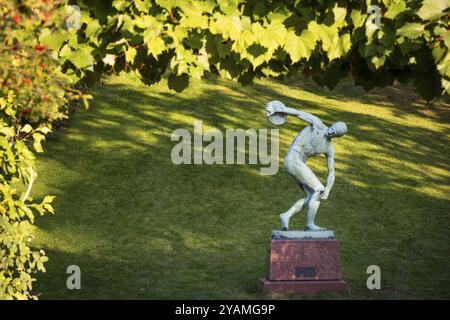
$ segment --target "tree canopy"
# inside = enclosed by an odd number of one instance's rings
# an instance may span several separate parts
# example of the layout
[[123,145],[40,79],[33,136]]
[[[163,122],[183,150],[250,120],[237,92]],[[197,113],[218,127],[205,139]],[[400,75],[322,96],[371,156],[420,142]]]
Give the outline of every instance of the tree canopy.
[[[412,80],[414,90],[428,101],[450,91],[449,18],[450,0],[352,0],[342,1],[320,0],[272,1],[246,0],[115,0],[111,1],[72,1],[81,8],[80,28],[76,30],[61,29],[53,34],[44,29],[41,35],[41,42],[58,52],[66,71],[76,80],[83,77],[90,83],[99,79],[105,73],[136,70],[145,84],[157,83],[167,71],[169,87],[179,92],[188,86],[190,77],[201,77],[206,71],[235,79],[244,85],[259,77],[281,77],[300,71],[320,85],[331,89],[350,73],[355,83],[367,90],[390,85],[396,80],[404,83]],[[374,22],[377,13],[371,11],[374,5],[379,8],[379,27]]]

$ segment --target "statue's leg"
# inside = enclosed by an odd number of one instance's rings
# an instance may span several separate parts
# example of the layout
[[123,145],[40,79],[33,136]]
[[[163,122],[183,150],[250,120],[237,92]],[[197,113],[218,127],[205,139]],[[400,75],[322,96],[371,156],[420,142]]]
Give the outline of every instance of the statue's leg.
[[306,225],[305,230],[324,230],[326,229],[316,226],[314,222],[320,203],[320,198],[321,192],[324,188],[323,184],[320,181],[312,171],[306,164],[302,162],[297,162],[294,171],[294,175],[298,181],[302,184],[304,190],[309,196],[303,205],[307,206],[307,221]]
[[307,199],[307,197],[300,199],[288,210],[280,215],[280,222],[281,220],[282,229],[286,231],[289,227],[289,219],[296,213],[300,212],[302,209]]
[[307,187],[294,176],[293,177],[297,184],[305,194],[305,197],[300,199],[296,202],[294,204],[290,209],[280,215],[280,221],[282,226],[282,230],[286,231],[289,230],[289,221],[292,216],[297,213],[301,211],[303,208],[309,201],[313,193],[310,188]]
[[306,205],[308,208],[307,224],[305,229],[317,230],[323,229],[314,225],[314,219],[320,203],[320,191],[324,188],[322,184],[309,167],[304,162],[299,159],[289,159],[286,168],[287,173],[291,175],[306,194],[306,197],[299,200],[287,211],[279,216],[283,230],[288,230],[288,226],[290,217],[301,210]]
[[314,191],[307,204],[307,221],[305,229],[306,231],[310,230],[312,231],[316,231],[327,230],[314,224],[315,219],[320,203],[320,191]]

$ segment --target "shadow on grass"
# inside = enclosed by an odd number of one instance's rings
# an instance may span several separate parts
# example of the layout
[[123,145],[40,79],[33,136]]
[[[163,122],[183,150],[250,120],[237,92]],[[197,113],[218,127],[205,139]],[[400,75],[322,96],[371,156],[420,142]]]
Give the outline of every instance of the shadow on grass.
[[[348,298],[407,298],[412,297],[449,298],[449,200],[441,195],[448,191],[448,126],[438,129],[396,120],[391,116],[359,114],[358,110],[337,108],[285,93],[277,88],[260,84],[245,88],[209,78],[205,84],[194,83],[187,93],[178,95],[153,87],[144,88],[115,82],[96,89],[92,110],[77,113],[70,127],[62,130],[48,145],[48,151],[40,161],[44,190],[56,195],[56,216],[41,218],[37,223],[49,255],[48,272],[39,276],[35,290],[43,292],[43,298],[199,298],[260,298],[257,279],[265,274],[266,244],[271,229],[278,228],[277,214],[285,210],[301,195],[283,169],[276,176],[260,177],[258,168],[250,165],[176,166],[171,163],[170,154],[175,142],[170,142],[170,132],[183,126],[192,132],[195,118],[223,131],[227,128],[269,128],[262,106],[269,100],[278,99],[293,107],[314,113],[319,110],[326,124],[341,120],[349,124],[349,135],[336,141],[337,180],[329,201],[324,201],[318,215],[319,223],[334,229],[341,244],[344,277],[352,290]],[[380,265],[383,273],[383,292],[370,292],[365,288],[366,268],[372,264]],[[67,291],[65,268],[72,263],[81,266],[83,290]],[[280,131],[289,138],[281,144],[281,165],[288,143],[304,124],[291,119]],[[410,114],[424,118],[414,100],[393,110],[401,118]],[[338,90],[326,98],[344,101],[354,99]],[[377,106],[379,102],[368,96],[358,96],[353,100]],[[323,178],[325,163],[311,163]],[[304,220],[304,212],[292,222],[300,228]],[[311,87],[310,92],[325,94]]]

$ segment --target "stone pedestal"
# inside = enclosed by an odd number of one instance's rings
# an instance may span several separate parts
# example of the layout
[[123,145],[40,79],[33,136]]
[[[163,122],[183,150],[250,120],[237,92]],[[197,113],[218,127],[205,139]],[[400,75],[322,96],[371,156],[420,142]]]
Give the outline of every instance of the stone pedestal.
[[280,232],[277,230],[276,237],[269,240],[268,253],[268,262],[266,278],[260,279],[264,292],[271,295],[277,295],[290,293],[303,294],[314,294],[326,292],[343,292],[347,290],[347,286],[341,278],[341,264],[339,250],[339,241],[333,238],[318,238],[309,236],[308,238],[290,238],[287,236],[280,236]]

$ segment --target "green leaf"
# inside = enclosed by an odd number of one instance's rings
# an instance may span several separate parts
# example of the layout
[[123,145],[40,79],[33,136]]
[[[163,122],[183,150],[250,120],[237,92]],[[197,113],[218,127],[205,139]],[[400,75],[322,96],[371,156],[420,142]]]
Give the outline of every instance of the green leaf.
[[267,26],[265,30],[259,37],[260,44],[269,49],[269,51],[273,51],[284,44],[287,31],[283,24],[279,23],[272,23]]
[[266,47],[264,47],[259,44],[253,44],[246,49],[248,53],[249,53],[254,57],[256,58],[257,57],[264,54],[268,51]]
[[419,23],[408,23],[404,25],[404,26],[397,30],[397,34],[411,39],[415,39],[423,35],[425,26]]
[[198,49],[202,48],[203,45],[202,38],[201,34],[197,32],[190,32],[187,38],[185,38],[185,43],[194,49]]
[[33,140],[34,138],[33,146],[36,152],[41,153],[39,152],[43,152],[43,147],[42,149],[41,141],[45,139],[45,137],[43,134],[37,133],[36,132],[32,134]]
[[168,78],[168,85],[170,89],[175,91],[178,92],[182,92],[189,84],[189,78],[188,74],[185,73],[181,75],[171,74],[170,74]]
[[393,19],[399,14],[405,11],[406,9],[406,5],[405,1],[401,0],[402,1],[393,1],[387,6],[387,10],[385,14],[384,13],[384,18]]
[[32,126],[29,124],[27,124],[21,128],[20,131],[21,132],[29,133],[30,132],[33,130]]
[[96,35],[100,32],[102,27],[97,19],[92,19],[87,25],[85,32],[87,38],[91,38],[91,37]]
[[328,52],[330,49],[333,50],[331,47],[338,42],[339,35],[338,34],[338,29],[335,25],[329,26],[322,24],[318,24],[314,21],[308,25],[308,30],[312,32],[317,38],[317,41],[321,41],[323,49]]
[[42,202],[42,204],[47,204],[52,203],[55,197],[56,196],[47,196],[49,195],[45,196]]
[[239,1],[237,0],[219,0],[216,2],[218,2],[220,9],[222,12],[228,15],[230,15],[236,12],[238,8],[238,5]]
[[341,36],[336,35],[334,39],[333,38],[333,43],[329,48],[329,50],[327,50],[327,54],[330,61],[334,59],[339,58],[345,55],[349,50],[351,46],[350,35],[347,33]]
[[438,46],[432,49],[432,54],[435,61],[435,63],[439,63],[445,54],[446,54],[447,50],[445,48]]
[[283,6],[279,6],[278,10],[274,11],[268,12],[267,16],[266,16],[269,22],[270,21],[272,23],[277,23],[282,24],[289,16],[290,12],[286,10],[287,9]]
[[163,8],[169,10],[176,6],[177,4],[177,0],[155,0],[156,3]]
[[367,15],[358,10],[352,10],[351,14],[350,15],[352,21],[355,28],[355,29],[360,27],[363,25]]
[[448,51],[447,54],[441,61],[437,66],[439,73],[450,78],[450,51]]
[[447,80],[443,78],[441,79],[442,85],[443,89],[444,87],[444,92],[445,92],[450,95],[450,81]]
[[284,48],[290,56],[293,63],[298,62],[301,58],[305,58],[309,59],[310,56],[316,45],[316,36],[312,32],[308,30],[304,30],[300,36],[297,36],[293,30],[289,30],[286,37],[286,42]]
[[133,47],[128,47],[128,48],[125,53],[125,57],[127,62],[129,63],[133,63],[137,53],[137,50]]
[[336,4],[332,11],[333,11],[334,19],[334,24],[339,27],[341,27],[345,25],[346,24],[345,19],[347,12],[346,8],[338,7],[337,4]]
[[50,128],[43,126],[41,127],[39,127],[38,130],[44,134],[48,134],[49,132],[53,132],[52,131]]
[[78,69],[82,69],[86,68],[92,70],[93,65],[95,60],[91,53],[93,49],[91,47],[87,46],[83,46],[77,50],[72,51],[66,58],[66,59],[71,61]]
[[114,0],[112,6],[118,10],[118,11],[122,11],[131,5],[131,1],[125,0]]
[[[156,26],[155,24],[154,28],[148,28],[144,31],[143,35],[143,39],[146,46],[147,46],[147,50],[149,54],[156,58],[166,49],[164,41],[160,36],[159,32],[155,30]],[[156,22],[152,20],[152,22],[156,24]]]
[[423,4],[419,11],[416,13],[424,20],[435,20],[446,14],[445,12],[449,7],[450,9],[450,0],[423,0]]
[[[239,16],[229,16],[216,13],[214,16],[215,20],[211,21],[210,27],[210,31],[214,34],[220,34],[225,39],[237,40],[241,35],[243,28],[243,23]],[[262,29],[261,24],[255,24],[253,25],[258,26]]]
[[256,1],[253,7],[253,14],[259,17],[263,17],[263,16],[267,15],[267,8],[264,2],[262,1]]
[[386,60],[386,56],[382,55],[384,56],[373,56],[371,59],[372,64],[374,65],[376,69],[378,69],[382,66],[383,66]]
[[127,40],[124,38],[122,38],[114,42],[108,44],[106,48],[109,49],[114,49],[123,45],[127,43]]
[[152,4],[150,0],[134,0],[134,3],[135,7],[140,11],[148,13],[150,9],[152,5]]
[[39,37],[39,39],[40,43],[52,50],[59,50],[63,44],[67,39],[67,33],[63,30],[54,31],[50,31],[50,29],[46,28],[44,29],[43,29]]
[[11,137],[15,135],[15,132],[13,128],[9,127],[3,127],[0,129],[0,133],[4,134],[3,135]]
[[148,44],[148,53],[152,55],[153,57],[157,58],[165,49],[165,45],[164,41],[160,38],[159,37],[152,40],[149,46]]
[[219,58],[222,58],[229,54],[231,49],[231,43],[226,43],[218,42],[217,45],[217,51]]

